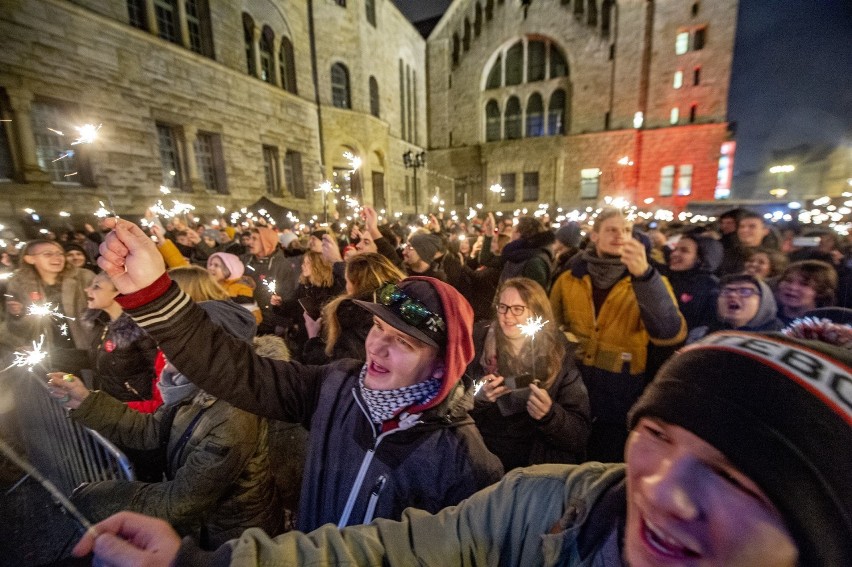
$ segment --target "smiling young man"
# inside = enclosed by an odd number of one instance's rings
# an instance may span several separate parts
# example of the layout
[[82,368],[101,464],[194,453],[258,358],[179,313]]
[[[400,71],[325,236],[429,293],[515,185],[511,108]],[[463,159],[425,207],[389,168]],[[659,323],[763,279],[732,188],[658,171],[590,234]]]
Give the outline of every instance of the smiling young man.
[[[271,539],[255,529],[206,556],[183,542],[163,522],[124,513],[98,525],[101,537],[85,536],[74,552],[79,555],[93,549],[111,564],[186,565],[378,565],[628,567],[847,567],[852,564],[852,485],[849,481],[849,465],[852,460],[852,404],[849,399],[852,353],[842,339],[835,344],[774,334],[723,332],[682,350],[667,362],[631,411],[625,464],[545,465],[511,471],[503,481],[436,515],[409,509],[399,522],[378,520],[371,525],[337,529],[330,525],[308,534],[290,533]],[[850,328],[826,329],[825,338],[849,337]]]
[[374,314],[374,324],[366,340],[366,361],[342,359],[324,366],[309,366],[256,356],[250,346],[234,339],[216,325],[166,276],[158,250],[134,224],[119,219],[117,229],[106,238],[101,264],[123,295],[116,300],[156,341],[171,363],[200,388],[246,411],[277,420],[301,423],[310,430],[309,447],[296,526],[306,531],[330,522],[342,526],[369,522],[374,518],[399,518],[406,507],[416,506],[435,512],[500,479],[503,470],[498,459],[488,451],[466,409],[472,406],[472,383],[461,376],[473,356],[471,307],[453,287],[431,278],[411,278],[379,288],[375,303],[355,302]]

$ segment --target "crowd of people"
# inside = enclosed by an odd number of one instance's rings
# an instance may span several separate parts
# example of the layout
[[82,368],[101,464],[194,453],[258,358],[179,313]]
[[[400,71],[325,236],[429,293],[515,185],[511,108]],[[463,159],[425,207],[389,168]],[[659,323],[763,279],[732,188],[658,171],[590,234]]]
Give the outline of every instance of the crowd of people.
[[[797,565],[852,565],[852,399],[852,244],[827,231],[805,238],[794,228],[779,230],[753,211],[733,210],[708,225],[635,223],[620,209],[604,208],[586,223],[569,222],[553,227],[546,216],[496,219],[491,213],[466,224],[432,217],[423,225],[381,224],[377,211],[365,206],[358,223],[306,227],[228,226],[224,219],[190,226],[176,220],[144,229],[120,218],[84,230],[7,249],[0,347],[9,354],[43,335],[51,352],[50,394],[79,422],[113,440],[133,460],[138,480],[96,482],[77,489],[71,498],[98,529],[84,536],[74,553],[94,553],[108,564],[334,564]],[[27,313],[47,302],[55,316],[36,318]]]

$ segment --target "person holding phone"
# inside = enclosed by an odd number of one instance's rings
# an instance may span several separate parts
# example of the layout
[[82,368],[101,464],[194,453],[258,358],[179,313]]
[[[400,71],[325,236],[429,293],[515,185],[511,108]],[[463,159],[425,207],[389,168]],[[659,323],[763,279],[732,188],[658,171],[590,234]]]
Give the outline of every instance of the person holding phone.
[[528,278],[510,278],[500,286],[494,308],[494,319],[475,326],[474,337],[476,355],[467,372],[480,384],[472,414],[488,448],[500,458],[506,470],[541,463],[577,463],[583,460],[591,423],[588,395],[574,361],[573,349],[555,323],[547,323],[536,336],[534,348],[531,339],[524,336],[518,326],[533,317],[553,322],[553,314],[546,294],[538,283]]
[[593,422],[588,449],[590,459],[616,463],[623,458],[622,450],[627,437],[626,418],[629,409],[641,394],[651,376],[646,376],[649,343],[659,347],[673,347],[683,342],[687,334],[687,326],[668,281],[649,263],[646,248],[633,236],[632,225],[621,210],[610,207],[603,209],[596,219],[589,235],[591,246],[573,258],[569,269],[556,280],[550,295],[555,321],[579,339],[577,358],[582,376],[589,393]]

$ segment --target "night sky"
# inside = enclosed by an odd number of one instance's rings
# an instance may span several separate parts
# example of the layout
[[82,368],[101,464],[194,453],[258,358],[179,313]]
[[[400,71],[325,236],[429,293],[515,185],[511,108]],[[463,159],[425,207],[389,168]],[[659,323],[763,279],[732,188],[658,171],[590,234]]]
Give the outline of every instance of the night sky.
[[[768,167],[772,150],[791,148],[803,143],[838,145],[846,134],[848,143],[852,143],[852,0],[741,0],[729,99],[729,121],[736,123],[737,151],[735,165],[735,176]],[[394,0],[399,9],[413,22],[442,13],[450,4],[451,0]]]

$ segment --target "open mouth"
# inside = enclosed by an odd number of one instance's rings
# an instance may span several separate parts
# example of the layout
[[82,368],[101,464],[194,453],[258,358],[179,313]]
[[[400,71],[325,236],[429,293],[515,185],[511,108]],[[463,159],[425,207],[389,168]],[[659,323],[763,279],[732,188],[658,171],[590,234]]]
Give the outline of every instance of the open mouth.
[[683,560],[700,558],[701,554],[697,549],[696,545],[690,542],[685,542],[680,538],[674,536],[664,530],[660,527],[642,518],[641,532],[642,538],[648,547],[657,554],[665,558],[676,560]]
[[368,372],[375,374],[385,374],[389,372],[389,370],[373,361],[371,361],[368,366]]

